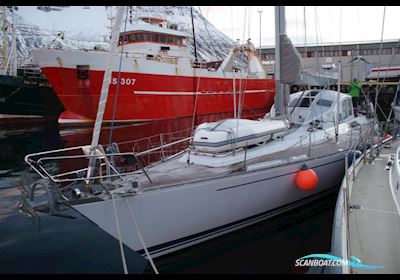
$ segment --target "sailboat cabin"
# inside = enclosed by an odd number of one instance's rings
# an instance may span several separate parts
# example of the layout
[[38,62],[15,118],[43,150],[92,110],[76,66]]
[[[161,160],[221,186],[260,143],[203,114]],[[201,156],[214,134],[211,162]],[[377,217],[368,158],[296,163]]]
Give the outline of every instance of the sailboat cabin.
[[187,46],[187,39],[188,35],[185,33],[177,30],[177,24],[170,24],[165,20],[157,18],[145,17],[140,17],[141,22],[134,27],[134,29],[129,31],[120,33],[118,45],[121,48],[123,44],[124,51],[147,55],[151,56],[166,55],[174,57],[188,57],[189,54]]

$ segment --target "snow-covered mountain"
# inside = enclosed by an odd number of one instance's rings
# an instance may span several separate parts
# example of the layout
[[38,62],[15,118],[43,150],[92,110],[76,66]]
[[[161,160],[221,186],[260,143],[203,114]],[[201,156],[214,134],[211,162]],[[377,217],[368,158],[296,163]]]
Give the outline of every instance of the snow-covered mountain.
[[[24,6],[13,12],[16,25],[16,37],[18,53],[20,62],[29,57],[29,51],[34,48],[50,47],[72,49],[92,49],[96,46],[108,47],[107,39],[109,35],[110,22],[106,15],[115,12],[115,8],[97,6],[93,7],[84,6],[80,7],[56,6],[34,6],[28,7]],[[209,61],[221,60],[225,57],[234,43],[234,41],[218,30],[202,16],[198,10],[193,7],[193,16],[195,29],[197,50],[199,58]],[[126,26],[122,26],[121,31],[128,30],[139,21],[139,17],[147,16],[167,19],[170,23],[178,25],[178,29],[190,35],[189,43],[194,57],[194,47],[192,41],[192,28],[190,6],[132,6],[132,13],[128,12],[128,18],[132,14],[132,23],[128,19]],[[9,51],[11,48],[11,33],[12,14],[7,8]],[[0,34],[1,44],[3,44],[2,34]]]

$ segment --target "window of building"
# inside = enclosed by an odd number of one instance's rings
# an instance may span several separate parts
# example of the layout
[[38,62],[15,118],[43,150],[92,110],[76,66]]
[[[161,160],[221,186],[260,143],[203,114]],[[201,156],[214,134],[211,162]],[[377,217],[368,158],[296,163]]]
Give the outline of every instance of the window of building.
[[171,44],[175,41],[173,39],[175,38],[172,36],[168,36],[167,38],[167,42]]
[[307,52],[307,57],[313,57],[313,52]]
[[348,55],[347,52],[349,51],[345,50],[342,50],[341,52],[341,56],[347,56]]
[[382,49],[382,54],[383,54],[387,55],[392,54],[392,49],[390,48],[384,48],[386,49]]
[[347,56],[351,56],[352,55],[352,51],[350,50],[347,51]]
[[164,35],[160,35],[160,41],[161,43],[165,43],[166,41],[166,36]]

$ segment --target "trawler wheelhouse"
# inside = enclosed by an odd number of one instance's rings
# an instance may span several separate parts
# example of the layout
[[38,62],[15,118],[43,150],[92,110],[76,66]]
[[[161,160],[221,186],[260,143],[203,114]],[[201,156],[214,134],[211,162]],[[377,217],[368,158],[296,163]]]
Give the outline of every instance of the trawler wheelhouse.
[[131,51],[138,53],[149,55],[167,55],[179,57],[189,57],[189,54],[187,46],[187,39],[188,35],[185,33],[177,30],[177,25],[173,24],[169,24],[166,20],[155,18],[141,17],[142,22],[136,25],[134,30],[119,33],[120,35],[118,45],[119,48],[124,47],[124,51]]

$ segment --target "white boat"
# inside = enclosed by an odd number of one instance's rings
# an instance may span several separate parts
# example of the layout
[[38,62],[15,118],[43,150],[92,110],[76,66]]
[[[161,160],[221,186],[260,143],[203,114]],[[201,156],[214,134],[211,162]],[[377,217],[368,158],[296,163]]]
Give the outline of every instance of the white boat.
[[201,152],[216,153],[227,152],[233,149],[264,143],[266,141],[272,139],[273,135],[278,133],[287,132],[289,128],[289,123],[285,120],[277,120],[265,119],[257,120],[235,119],[226,119],[221,121],[209,123],[204,123],[198,126],[194,134],[193,145],[196,150]]
[[[336,205],[332,231],[331,254],[338,258],[349,261],[346,265],[329,267],[326,272],[336,274],[391,274],[400,272],[399,262],[400,250],[399,242],[400,216],[400,194],[398,190],[400,185],[400,152],[399,139],[394,138],[389,135],[385,135],[384,139],[375,138],[372,147],[364,152],[346,168],[346,174],[342,181]],[[398,123],[394,129],[399,130]]]
[[[53,174],[42,164],[46,160],[78,157],[47,157],[49,153],[75,149],[79,151],[83,147],[77,147],[28,155],[24,160],[44,178],[55,184],[72,182],[72,185],[60,189],[61,194],[58,198],[65,202],[133,250],[151,257],[163,255],[255,223],[317,199],[331,191],[340,183],[344,169],[344,153],[351,147],[356,147],[371,130],[370,120],[362,115],[354,117],[351,96],[328,90],[311,90],[292,94],[287,101],[288,93],[278,82],[276,103],[263,120],[249,122],[243,119],[222,121],[218,124],[204,124],[197,129],[191,146],[172,156],[130,173],[119,173],[116,158],[123,155],[138,156],[135,152],[106,154],[103,147],[96,142],[96,127],[91,148],[91,158],[98,158],[97,165],[91,160],[88,168],[79,170],[86,174],[78,178],[65,178],[78,172],[75,171]],[[277,45],[284,44],[288,56],[281,56],[277,47],[277,62],[280,66],[276,76],[279,82],[295,80],[300,72],[300,60],[284,33],[283,8],[276,7],[277,22],[280,27],[277,38]],[[317,181],[306,191],[297,180],[304,164],[314,170]],[[226,130],[217,130],[218,126],[231,130],[232,142]],[[79,158],[87,159],[88,155],[84,154]],[[224,142],[224,137],[228,137],[228,143]],[[31,193],[33,201],[35,189]],[[240,137],[249,138],[242,141]],[[289,105],[283,106],[288,101]]]

